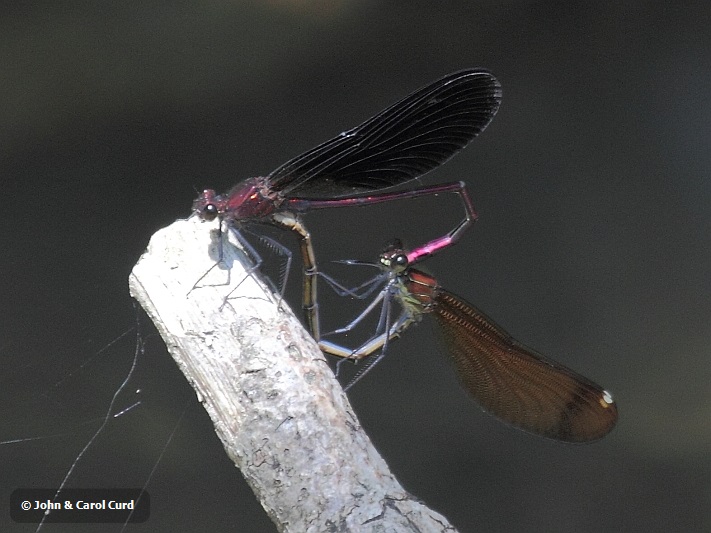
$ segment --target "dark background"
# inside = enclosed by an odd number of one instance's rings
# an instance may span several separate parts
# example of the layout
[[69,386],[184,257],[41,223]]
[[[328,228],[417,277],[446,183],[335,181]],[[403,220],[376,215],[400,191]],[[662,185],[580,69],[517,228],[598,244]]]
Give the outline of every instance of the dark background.
[[[290,157],[358,123],[413,90],[449,72],[474,65],[489,68],[503,84],[503,106],[487,131],[451,162],[422,179],[423,184],[466,179],[481,219],[458,247],[426,263],[443,285],[486,311],[517,338],[599,382],[616,394],[621,419],[613,434],[590,446],[566,446],[518,432],[481,413],[459,388],[428,324],[417,327],[396,344],[381,366],[349,394],[362,423],[404,486],[446,516],[462,531],[711,531],[711,365],[710,236],[711,214],[711,7],[654,2],[598,2],[587,7],[567,2],[271,2],[173,2],[171,7],[136,3],[35,2],[31,7],[5,7],[0,20],[0,176],[3,192],[0,303],[0,410],[0,509],[16,487],[56,487],[98,426],[134,358],[135,330],[109,344],[137,320],[127,289],[127,276],[154,231],[189,214],[192,199],[204,186],[224,190],[245,177],[267,173]],[[147,486],[153,500],[151,521],[127,531],[275,531],[236,469],[228,462],[205,414],[146,320],[140,333],[147,344],[129,384],[116,400],[114,413],[140,400],[141,405],[110,422],[75,468],[69,484],[76,487],[142,486],[182,413],[186,413]],[[427,231],[439,234],[459,218],[457,200],[441,199],[308,215],[323,268],[338,258],[374,259],[382,244],[396,235],[417,243]],[[329,310],[331,321],[342,324],[357,306],[343,300]],[[119,531],[121,526],[47,526],[44,531]],[[2,531],[33,531],[35,526],[12,524],[7,509],[0,513]],[[298,282],[288,291],[291,303],[298,307]],[[293,248],[291,235],[279,236]]]

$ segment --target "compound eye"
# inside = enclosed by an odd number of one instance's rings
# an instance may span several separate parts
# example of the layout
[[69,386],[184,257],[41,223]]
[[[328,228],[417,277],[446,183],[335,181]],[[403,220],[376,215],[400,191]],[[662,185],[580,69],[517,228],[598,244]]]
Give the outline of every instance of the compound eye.
[[213,204],[207,204],[203,209],[202,213],[202,217],[204,220],[211,221],[215,219],[218,215],[218,211],[217,207]]
[[394,266],[401,270],[405,269],[408,265],[408,259],[406,254],[402,253],[396,255],[392,258],[392,262]]

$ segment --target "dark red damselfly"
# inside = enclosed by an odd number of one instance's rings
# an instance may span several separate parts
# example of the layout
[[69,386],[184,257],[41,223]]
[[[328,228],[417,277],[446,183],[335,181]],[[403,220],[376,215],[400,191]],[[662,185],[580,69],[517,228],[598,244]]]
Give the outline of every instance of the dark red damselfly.
[[[389,201],[445,192],[453,192],[461,195],[466,211],[466,218],[442,239],[457,239],[463,230],[473,221],[471,203],[461,184],[417,188],[413,190],[372,193],[413,180],[445,162],[485,129],[497,111],[501,100],[501,86],[493,75],[483,69],[469,69],[450,74],[418,90],[356,127],[290,160],[266,176],[246,179],[224,195],[218,195],[212,190],[206,190],[193,202],[193,211],[203,219],[226,221],[243,245],[257,255],[238,230],[248,223],[269,224],[294,231],[298,236],[306,275],[304,279],[304,301],[309,303],[305,309],[306,321],[315,337],[319,338],[319,325],[316,304],[316,283],[317,267],[309,233],[301,222],[301,215],[307,211],[326,208],[370,205]],[[291,258],[290,253],[276,242],[271,243]],[[443,244],[433,240],[435,249]]]

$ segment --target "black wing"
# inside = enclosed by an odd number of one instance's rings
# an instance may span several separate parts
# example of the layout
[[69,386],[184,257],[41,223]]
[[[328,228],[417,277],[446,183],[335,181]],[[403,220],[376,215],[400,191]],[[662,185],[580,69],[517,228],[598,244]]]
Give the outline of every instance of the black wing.
[[440,288],[436,294],[433,314],[442,330],[443,337],[464,387],[485,410],[505,421],[524,430],[553,439],[571,442],[584,442],[599,439],[608,433],[617,422],[618,412],[610,394],[598,385],[560,364],[545,358],[517,342],[491,320],[462,299]]
[[501,99],[501,88],[497,79],[485,69],[471,69],[450,74],[415,92],[361,124],[285,163],[268,176],[270,188],[287,196],[329,192],[336,195],[342,195],[388,188],[418,177],[446,161],[486,128],[498,109]]

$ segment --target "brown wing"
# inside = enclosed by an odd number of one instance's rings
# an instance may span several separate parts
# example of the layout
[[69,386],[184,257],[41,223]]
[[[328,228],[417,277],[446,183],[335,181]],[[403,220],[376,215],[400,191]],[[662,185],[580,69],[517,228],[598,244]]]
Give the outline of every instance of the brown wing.
[[617,408],[609,393],[596,384],[562,365],[547,359],[517,342],[506,332],[473,306],[449,292],[438,289],[432,314],[436,318],[460,378],[465,388],[486,411],[523,430],[546,437],[567,442],[585,442],[601,438],[613,428],[618,418]]

